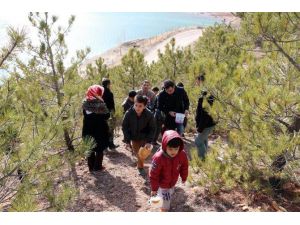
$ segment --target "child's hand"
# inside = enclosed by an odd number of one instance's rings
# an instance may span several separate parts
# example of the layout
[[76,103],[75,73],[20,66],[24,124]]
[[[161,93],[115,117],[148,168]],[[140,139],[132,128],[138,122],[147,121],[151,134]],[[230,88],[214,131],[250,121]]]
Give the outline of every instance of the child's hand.
[[147,143],[146,145],[145,143],[145,148],[149,149],[153,146],[149,143]]
[[157,194],[157,191],[151,191],[151,197],[154,196],[158,195]]

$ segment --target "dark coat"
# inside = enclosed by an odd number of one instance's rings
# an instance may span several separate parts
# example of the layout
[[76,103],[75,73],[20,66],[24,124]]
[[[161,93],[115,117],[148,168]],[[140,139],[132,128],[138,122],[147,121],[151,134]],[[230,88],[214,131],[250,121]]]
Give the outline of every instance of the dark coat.
[[149,143],[152,142],[153,138],[155,134],[155,123],[153,114],[147,109],[146,109],[142,112],[141,116],[138,117],[134,108],[132,107],[125,113],[122,125],[123,135],[124,133],[124,139],[125,143],[128,143],[133,140],[144,140]]
[[109,141],[109,129],[107,121],[109,119],[110,115],[109,113],[102,114],[90,113],[92,114],[87,114],[85,110],[83,110],[83,116],[84,114],[83,123],[82,136],[83,138],[88,137],[92,137],[96,143],[96,147],[93,150],[97,152],[102,151],[108,147]]
[[128,98],[122,103],[123,111],[124,109],[123,113],[124,111],[124,115],[127,111],[128,110],[134,105],[134,102],[132,101]]
[[110,112],[115,111],[115,107],[114,96],[110,89],[105,87],[103,88],[105,89],[102,99],[103,97],[104,102],[105,102],[107,107]]
[[175,117],[170,116],[168,112],[173,111],[177,113],[184,113],[186,109],[187,111],[189,108],[190,103],[186,92],[183,88],[177,87],[175,87],[175,92],[171,95],[170,95],[164,91],[161,92],[158,96],[158,109],[164,113],[166,117],[165,118],[165,126],[169,129],[175,129],[176,127]]
[[195,118],[197,131],[201,133],[204,129],[216,125],[216,124],[212,117],[210,116],[205,108],[203,108],[203,101],[208,101],[209,105],[213,106],[212,105],[214,100],[214,98],[211,94],[209,97],[207,97],[202,94],[199,98],[196,112],[196,116]]

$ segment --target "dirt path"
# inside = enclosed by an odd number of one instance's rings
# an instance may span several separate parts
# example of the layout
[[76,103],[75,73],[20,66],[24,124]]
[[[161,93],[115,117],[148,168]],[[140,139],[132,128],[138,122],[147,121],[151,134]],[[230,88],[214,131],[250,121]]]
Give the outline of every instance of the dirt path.
[[[130,151],[125,149],[125,146],[122,141],[123,135],[117,135],[114,142],[121,146],[114,152],[109,151],[105,152],[104,163],[106,170],[95,175],[90,174],[85,159],[83,159],[76,164],[77,182],[80,192],[75,202],[67,211],[93,211],[97,212],[106,211],[144,212],[149,211],[159,211],[147,204],[150,197],[150,187],[148,179],[145,179],[138,175],[135,162],[135,158]],[[289,198],[284,198],[281,195],[275,198],[258,192],[254,192],[246,194],[242,189],[236,188],[230,191],[221,191],[213,195],[208,192],[205,188],[188,184],[185,186],[181,185],[180,179],[176,186],[171,205],[171,211],[175,212],[226,211],[293,211],[298,212],[300,209],[299,204],[295,203]],[[194,137],[192,135],[184,138],[185,144],[185,149],[189,152],[194,146]],[[145,163],[145,167],[148,172],[152,158],[150,156]],[[218,136],[214,134],[210,136],[209,144],[213,144]],[[190,174],[194,175],[192,170],[190,168]]]
[[[147,211],[158,211],[147,204],[150,193],[149,181],[139,176],[135,167],[135,160],[130,151],[126,150],[124,145],[121,140],[123,136],[118,136],[115,142],[120,145],[116,152],[112,152],[106,151],[104,159],[104,164],[106,170],[96,175],[91,175],[88,170],[85,160],[83,159],[76,165],[76,169],[78,176],[78,184],[80,188],[80,193],[74,205],[68,210],[73,211]],[[233,206],[227,202],[217,202],[209,198],[205,193],[203,189],[197,187],[193,188],[189,185],[183,186],[178,182],[171,207],[171,211],[181,212],[186,211],[235,211]],[[188,149],[192,144],[192,136],[185,139]],[[145,165],[147,172],[150,166],[151,157],[149,157]]]

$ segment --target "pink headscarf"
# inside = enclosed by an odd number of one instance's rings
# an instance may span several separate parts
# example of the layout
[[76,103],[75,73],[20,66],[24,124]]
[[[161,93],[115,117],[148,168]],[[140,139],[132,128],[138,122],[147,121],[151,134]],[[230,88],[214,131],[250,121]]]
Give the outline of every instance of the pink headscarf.
[[101,99],[104,93],[104,88],[102,86],[98,85],[93,85],[89,87],[86,93],[86,99],[88,100],[92,100],[96,99],[96,95],[98,97],[101,97]]

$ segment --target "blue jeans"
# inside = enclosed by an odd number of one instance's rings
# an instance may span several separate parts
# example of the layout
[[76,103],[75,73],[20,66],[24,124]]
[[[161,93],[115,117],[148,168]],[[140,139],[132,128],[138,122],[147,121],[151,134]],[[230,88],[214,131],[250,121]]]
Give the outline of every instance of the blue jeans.
[[177,132],[178,132],[180,136],[182,136],[184,132],[184,124],[181,124],[177,123],[176,126]]
[[209,134],[211,134],[214,128],[214,126],[206,128],[200,133],[199,132],[195,139],[195,143],[197,148],[197,152],[199,157],[200,158],[204,159],[207,152],[208,146],[208,138]]

